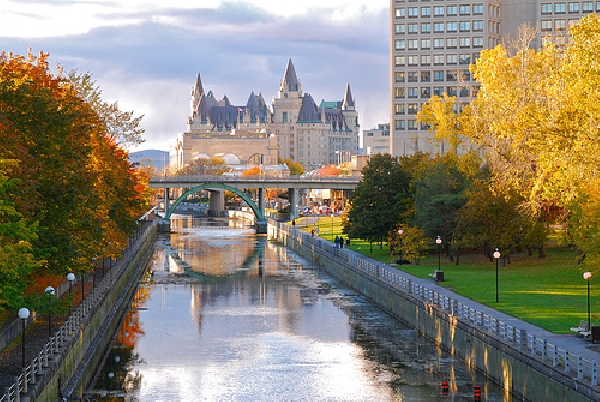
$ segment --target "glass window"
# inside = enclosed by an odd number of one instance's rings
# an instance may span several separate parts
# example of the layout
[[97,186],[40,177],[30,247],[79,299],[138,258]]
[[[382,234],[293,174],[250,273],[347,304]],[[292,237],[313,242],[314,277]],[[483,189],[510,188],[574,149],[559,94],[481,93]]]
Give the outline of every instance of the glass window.
[[438,22],[434,23],[434,32],[439,33],[445,32],[444,31],[444,23],[442,22]]
[[459,26],[460,31],[463,32],[469,32],[471,29],[471,22],[469,21],[460,21]]
[[551,31],[553,27],[553,21],[551,20],[541,20],[541,30],[544,31]]
[[395,26],[395,30],[396,34],[404,34],[405,32],[405,25],[403,24],[396,24]]
[[457,6],[453,5],[451,6],[447,6],[446,12],[448,16],[453,16],[457,15]]
[[458,55],[454,54],[450,54],[446,56],[446,63],[449,65],[456,65],[458,61]]
[[418,94],[418,88],[414,87],[409,87],[408,90],[408,98],[417,98]]
[[554,29],[558,31],[566,30],[566,20],[555,20],[554,23]]
[[412,55],[408,56],[408,65],[411,66],[417,66],[418,64],[418,56],[416,55]]
[[395,90],[395,98],[398,99],[403,99],[405,96],[405,88],[401,87],[396,87]]
[[459,7],[459,11],[460,15],[470,15],[470,5],[460,5]]
[[433,87],[433,95],[436,96],[443,96],[444,91],[444,87]]
[[544,14],[552,14],[553,7],[552,3],[542,3],[541,6],[541,13]]
[[469,87],[462,87],[460,88],[459,97],[469,97]]
[[425,39],[421,39],[421,49],[430,49],[431,45],[431,40],[427,38],[423,38]]
[[395,129],[398,130],[404,130],[405,128],[405,121],[403,120],[395,120]]
[[483,20],[476,20],[474,21],[473,22],[473,31],[483,31]]
[[405,46],[406,42],[405,39],[399,39],[395,40],[395,49],[398,50],[405,50]]
[[462,37],[459,39],[460,47],[461,48],[470,48],[471,44],[471,38],[469,37]]
[[395,14],[396,18],[405,18],[405,8],[398,8],[395,10]]
[[408,104],[407,110],[409,115],[416,115],[418,111],[418,105],[415,103],[411,103],[413,104]]
[[570,13],[579,13],[580,9],[580,7],[579,2],[570,2],[569,4],[568,2],[569,12]]
[[582,11],[585,13],[589,13],[593,11],[593,2],[591,1],[586,1],[582,2]]
[[440,38],[436,38],[433,40],[434,48],[435,49],[443,49],[444,47],[444,43],[445,43],[444,39]]
[[450,21],[446,23],[447,32],[457,32],[457,22],[455,21]]
[[470,81],[471,79],[471,74],[469,70],[468,69],[464,69],[462,70],[461,71],[461,78],[466,81]]
[[457,70],[447,70],[446,73],[446,80],[449,81],[457,81]]
[[474,38],[473,39],[473,47],[478,48],[484,47],[483,46],[483,37],[476,37]]
[[447,38],[446,43],[446,47],[449,49],[456,49],[458,44],[458,39],[456,38]]
[[446,93],[447,91],[448,96],[453,97],[457,96],[457,87],[455,86],[450,86],[446,88]]
[[[416,120],[408,120],[408,129],[411,130],[416,130],[417,128],[417,124]],[[410,110],[409,113],[410,115]]]
[[425,23],[421,23],[421,33],[430,33],[431,31],[431,23],[427,22]]
[[408,72],[408,82],[417,82],[418,80],[418,73],[416,72]]
[[417,50],[418,48],[418,39],[411,39],[409,40],[408,41],[408,49],[411,50]]
[[444,55],[434,55],[434,65],[438,66],[443,65],[445,60]]
[[405,80],[405,73],[403,72],[396,72],[395,75],[395,82],[404,82]]
[[395,114],[398,115],[404,115],[405,113],[405,104],[395,104]]
[[555,5],[554,9],[555,13],[565,13],[566,11],[566,3],[555,3]]
[[444,71],[434,71],[434,81],[444,81]]
[[483,15],[483,4],[474,4],[473,7],[473,14],[476,15]]
[[421,87],[421,98],[425,98],[427,99],[431,97],[431,88],[429,87]]
[[444,16],[444,11],[445,11],[443,6],[435,6],[434,9],[434,16]]
[[470,64],[470,54],[462,54],[459,56],[459,60],[460,64]]
[[429,66],[431,63],[431,56],[429,55],[421,55],[421,66]]
[[408,17],[410,18],[414,18],[418,17],[418,8],[416,7],[409,7],[408,10]]
[[421,71],[421,82],[429,82],[431,77],[431,75],[430,71]]
[[408,33],[410,34],[414,34],[418,32],[418,24],[416,23],[410,23],[412,24],[408,24]]
[[430,17],[431,13],[431,11],[430,7],[422,7],[421,10],[421,17],[428,18],[426,17]]
[[405,56],[395,56],[395,65],[398,66],[404,66],[405,64]]

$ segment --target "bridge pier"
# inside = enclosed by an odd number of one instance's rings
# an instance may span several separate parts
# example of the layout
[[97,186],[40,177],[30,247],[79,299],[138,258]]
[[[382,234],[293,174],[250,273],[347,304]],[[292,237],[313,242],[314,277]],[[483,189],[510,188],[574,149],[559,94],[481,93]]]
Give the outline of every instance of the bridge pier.
[[267,221],[256,221],[254,225],[254,227],[257,235],[258,234],[267,234]]

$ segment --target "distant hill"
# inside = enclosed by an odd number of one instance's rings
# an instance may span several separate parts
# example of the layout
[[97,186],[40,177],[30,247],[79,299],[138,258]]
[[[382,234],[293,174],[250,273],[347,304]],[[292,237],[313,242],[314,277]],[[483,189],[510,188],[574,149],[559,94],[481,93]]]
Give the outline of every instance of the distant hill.
[[145,166],[152,165],[156,170],[161,171],[164,169],[164,166],[169,164],[169,151],[149,150],[133,152],[129,153],[129,161],[132,163],[139,163]]

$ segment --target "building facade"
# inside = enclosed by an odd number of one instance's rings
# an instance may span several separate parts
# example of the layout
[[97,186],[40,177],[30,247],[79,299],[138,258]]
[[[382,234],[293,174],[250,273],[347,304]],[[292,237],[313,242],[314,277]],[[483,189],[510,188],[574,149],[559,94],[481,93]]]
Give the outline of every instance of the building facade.
[[261,160],[265,163],[277,163],[278,157],[301,163],[306,171],[337,162],[340,154],[349,155],[358,153],[360,127],[354,100],[348,83],[342,100],[329,102],[322,100],[318,106],[311,95],[303,92],[291,59],[287,63],[283,78],[280,82],[278,94],[272,101],[270,109],[261,94],[251,93],[246,104],[239,106],[233,105],[226,96],[220,100],[216,99],[211,91],[205,93],[199,73],[192,92],[191,115],[188,119],[186,132],[180,134],[171,144],[171,169],[179,169],[199,157],[229,155],[231,160],[237,158],[240,164],[249,164]]
[[544,39],[550,38],[558,44],[566,40],[565,33],[569,25],[589,13],[600,11],[600,1],[469,0],[465,1],[431,0],[390,0],[391,49],[390,138],[390,151],[393,156],[410,155],[418,151],[443,152],[445,144],[431,141],[432,136],[425,126],[416,121],[416,114],[431,97],[446,94],[457,97],[456,110],[461,110],[464,105],[469,103],[477,93],[479,86],[469,73],[469,65],[476,61],[482,50],[492,48],[500,43],[504,37],[518,37],[518,30],[524,23],[536,28],[538,32],[534,45],[539,47]]
[[390,123],[385,123],[383,124],[378,124],[378,127],[370,130],[363,130],[363,153],[367,155],[376,154],[383,154],[390,153]]

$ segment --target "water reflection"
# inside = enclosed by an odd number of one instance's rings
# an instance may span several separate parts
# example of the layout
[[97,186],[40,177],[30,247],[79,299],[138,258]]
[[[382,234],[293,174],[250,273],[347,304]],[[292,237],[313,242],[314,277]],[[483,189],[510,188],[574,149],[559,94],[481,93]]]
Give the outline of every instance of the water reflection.
[[[146,279],[137,292],[133,308],[129,313],[94,387],[93,394],[124,400],[374,400],[426,401],[439,399],[472,400],[474,384],[481,384],[485,400],[510,400],[494,385],[417,334],[372,305],[359,294],[344,288],[286,249],[255,235],[250,229],[220,221],[202,222],[183,218],[172,235],[159,239]],[[451,385],[445,393],[440,385],[445,380]]]

